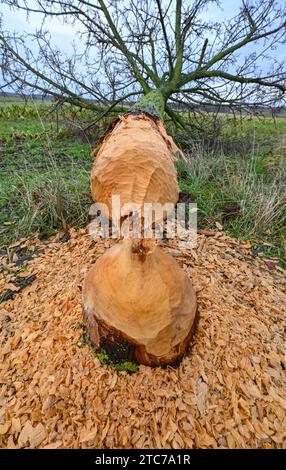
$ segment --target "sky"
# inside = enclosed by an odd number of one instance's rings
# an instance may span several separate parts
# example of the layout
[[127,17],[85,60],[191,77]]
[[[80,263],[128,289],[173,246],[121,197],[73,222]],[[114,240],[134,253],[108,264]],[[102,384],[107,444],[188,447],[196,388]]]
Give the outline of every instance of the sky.
[[[3,15],[4,24],[8,31],[25,32],[33,32],[39,25],[39,20],[40,16],[36,14],[30,14],[28,22],[25,11],[18,11],[16,12],[12,10],[6,5],[1,4],[1,0],[0,1],[0,11]],[[60,45],[62,50],[68,52],[71,50],[70,45],[75,36],[75,34],[78,28],[67,24],[63,24],[59,18],[53,17],[47,24],[50,32],[51,32],[55,44]],[[221,0],[221,8],[216,7],[210,7],[204,14],[204,18],[219,21],[234,16],[238,11],[242,0]],[[29,6],[36,6],[36,2],[33,0],[29,0]],[[186,3],[190,0],[184,0]]]
[[[36,14],[30,14],[27,22],[27,14],[24,11],[12,10],[6,5],[0,4],[0,11],[3,16],[3,22],[5,29],[11,32],[14,31],[20,33],[26,32],[31,33],[35,31],[35,29],[39,27],[39,21],[40,15]],[[46,23],[52,36],[54,43],[64,51],[68,53],[72,51],[70,46],[75,36],[76,30],[72,25],[63,24],[58,18],[54,17]],[[36,6],[36,2],[33,0],[29,0],[29,6]]]
[[[26,32],[30,33],[35,31],[36,28],[39,27],[39,21],[40,15],[34,14],[30,14],[28,22],[25,11],[16,12],[10,9],[7,5],[3,5],[0,0],[0,11],[2,15],[3,22],[5,29],[11,32],[15,31],[19,33]],[[62,23],[61,20],[56,17],[52,17],[46,24],[47,29],[50,31],[53,43],[62,51],[68,55],[72,53],[72,44],[73,40],[76,40],[76,33],[78,30],[78,25],[74,26]],[[214,6],[210,6],[209,8],[204,14],[205,19],[209,19],[215,21],[221,21],[225,19],[233,17],[237,13],[241,4],[241,0],[221,0],[221,8]],[[285,59],[285,47],[280,46],[271,54],[279,60]],[[246,52],[251,52],[256,49],[254,44],[245,49]],[[29,6],[37,5],[34,0],[29,0]],[[266,70],[269,64],[262,64],[261,68]],[[35,46],[30,44],[31,49],[34,50]],[[192,0],[184,0],[185,3]],[[281,0],[281,4],[284,2]]]

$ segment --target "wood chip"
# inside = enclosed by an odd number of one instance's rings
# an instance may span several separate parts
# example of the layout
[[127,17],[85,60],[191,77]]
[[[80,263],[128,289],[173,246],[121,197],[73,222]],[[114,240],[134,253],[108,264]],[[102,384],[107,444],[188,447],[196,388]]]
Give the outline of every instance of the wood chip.
[[[70,230],[70,239],[63,243],[56,237],[39,245],[43,252],[42,256],[31,260],[22,275],[26,277],[36,274],[34,282],[1,304],[0,327],[0,448],[7,448],[171,448],[226,448],[286,448],[285,421],[286,399],[286,376],[285,371],[286,285],[285,272],[277,267],[271,270],[264,260],[250,255],[248,245],[243,246],[220,231],[215,232],[200,230],[197,247],[190,250],[177,240],[170,240],[163,245],[177,260],[192,280],[197,293],[200,318],[194,338],[186,356],[177,368],[153,368],[140,366],[139,372],[129,375],[101,365],[88,346],[82,342],[82,321],[81,288],[84,276],[99,256],[116,241],[110,240],[91,241],[84,231]],[[4,274],[0,281],[0,290],[4,291],[13,280],[9,275],[10,266],[3,263]]]

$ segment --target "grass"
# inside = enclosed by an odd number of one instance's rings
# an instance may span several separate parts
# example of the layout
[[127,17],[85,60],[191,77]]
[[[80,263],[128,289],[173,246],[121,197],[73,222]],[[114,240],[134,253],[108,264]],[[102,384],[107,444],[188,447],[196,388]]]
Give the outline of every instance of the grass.
[[[189,132],[176,133],[175,139],[188,155],[188,164],[178,162],[178,172],[181,189],[188,192],[199,208],[198,219],[200,227],[214,228],[218,221],[227,233],[237,238],[250,240],[263,256],[277,259],[281,266],[285,266],[285,190],[286,118],[247,118],[235,121],[228,115],[221,115],[215,126],[211,115],[196,116],[196,126],[191,126]],[[6,246],[23,236],[36,231],[43,237],[72,225],[79,226],[84,225],[91,201],[89,183],[91,164],[91,148],[97,144],[107,122],[92,131],[88,137],[79,130],[91,117],[89,112],[83,112],[77,123],[77,129],[72,129],[67,123],[74,118],[75,110],[69,106],[64,107],[57,116],[51,110],[51,102],[32,101],[27,104],[19,99],[1,97],[0,102],[0,227],[1,246]]]
[[237,121],[237,125],[234,127],[233,120],[229,117],[225,120],[225,125],[223,129],[222,136],[225,139],[229,138],[249,139],[253,142],[262,142],[265,146],[265,143],[273,142],[282,135],[286,133],[286,117],[278,117],[274,119],[270,117],[246,117],[241,121]]
[[197,202],[198,206],[198,227],[216,228],[218,222],[228,234],[239,239],[251,240],[255,246],[261,246],[261,252],[267,257],[275,258],[281,266],[285,266],[286,206],[286,196],[285,192],[286,182],[286,148],[278,146],[267,152],[262,148],[251,154],[245,156],[237,155],[227,155],[209,152],[203,148],[197,146],[191,153],[187,163],[180,161],[178,165],[178,173],[180,177],[180,186],[182,190],[188,192],[192,201]]
[[42,237],[48,236],[61,228],[66,229],[70,224],[81,225],[85,223],[87,211],[91,202],[89,187],[89,179],[91,163],[91,145],[79,139],[74,140],[55,134],[52,123],[46,125],[39,121],[32,121],[18,122],[13,120],[0,122],[0,166],[1,170],[0,185],[0,227],[1,245],[6,245],[20,237],[26,236],[31,232],[39,232]]
[[115,362],[107,353],[104,348],[95,349],[87,334],[85,330],[85,326],[82,324],[80,324],[79,328],[83,328],[82,340],[79,344],[79,348],[86,344],[90,349],[93,355],[98,358],[100,364],[104,365],[108,365],[114,369],[120,372],[126,371],[130,374],[137,372],[139,370],[139,366],[131,361],[119,361]]

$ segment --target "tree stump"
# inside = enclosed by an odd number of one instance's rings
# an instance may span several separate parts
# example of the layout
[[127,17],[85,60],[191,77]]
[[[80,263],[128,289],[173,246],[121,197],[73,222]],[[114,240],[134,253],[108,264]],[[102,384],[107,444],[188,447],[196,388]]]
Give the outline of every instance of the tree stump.
[[[83,299],[84,317],[90,339],[96,348],[108,344],[121,355],[121,359],[132,360],[138,363],[152,366],[172,364],[178,361],[184,354],[193,330],[196,314],[196,296],[189,280],[173,258],[165,253],[151,241],[143,240],[139,241],[129,240],[124,240],[106,251],[97,261],[86,277],[83,288]],[[126,357],[122,356],[122,351],[126,352]]]
[[[84,317],[89,337],[96,348],[102,347],[121,359],[153,366],[172,364],[178,361],[183,355],[193,331],[196,314],[196,296],[189,279],[173,258],[162,251],[152,239],[144,238],[141,230],[138,238],[128,239],[130,234],[123,232],[124,240],[107,251],[96,263],[87,275],[83,287],[83,303]],[[91,190],[94,201],[106,206],[104,216],[112,218],[112,196],[120,195],[120,213],[115,215],[122,225],[125,218],[130,216],[130,204],[134,208],[131,212],[132,216],[144,221],[144,227],[153,228],[153,222],[162,223],[166,214],[163,208],[167,204],[177,204],[179,191],[175,164],[175,155],[179,150],[164,128],[162,121],[165,99],[160,90],[154,90],[147,94],[127,113],[115,120],[106,135],[96,155],[91,175]],[[145,203],[161,204],[159,213],[153,218],[145,214]]]

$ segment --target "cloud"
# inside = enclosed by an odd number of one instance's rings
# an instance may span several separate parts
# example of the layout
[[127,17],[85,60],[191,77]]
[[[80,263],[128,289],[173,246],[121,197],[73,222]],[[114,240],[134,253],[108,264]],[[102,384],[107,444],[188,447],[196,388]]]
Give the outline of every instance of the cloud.
[[[33,33],[40,27],[42,15],[35,13],[30,13],[28,17],[25,11],[13,10],[6,5],[2,5],[1,12],[3,16],[3,24],[5,29],[11,32],[22,33]],[[46,29],[50,32],[53,43],[64,52],[71,52],[70,46],[76,37],[77,32],[81,30],[79,23],[78,25],[65,24],[61,18],[51,17],[46,22]],[[35,2],[31,2],[31,7],[36,6]],[[30,46],[33,50],[33,45],[31,42]]]

